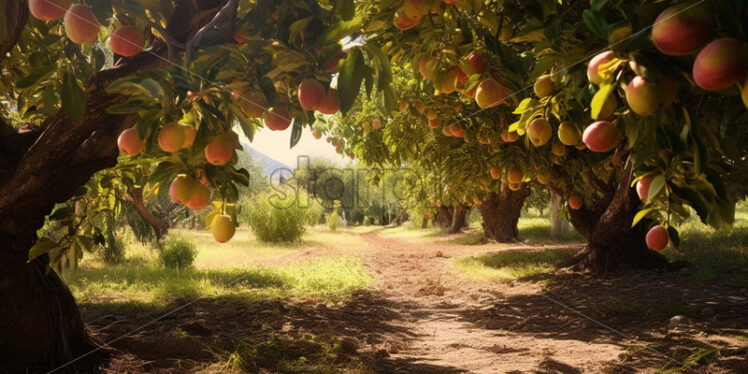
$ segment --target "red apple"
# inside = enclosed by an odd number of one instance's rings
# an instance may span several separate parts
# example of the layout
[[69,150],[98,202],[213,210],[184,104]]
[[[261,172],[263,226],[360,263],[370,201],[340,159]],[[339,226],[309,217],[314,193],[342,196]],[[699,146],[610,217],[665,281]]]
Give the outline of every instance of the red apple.
[[509,93],[499,82],[492,78],[488,78],[480,82],[475,93],[475,100],[479,107],[483,109],[497,106],[505,102],[509,95]]
[[137,129],[133,128],[128,128],[119,135],[117,144],[120,152],[132,157],[140,153],[144,149],[145,145],[142,139],[140,139]]
[[29,0],[29,4],[28,4],[30,12],[35,18],[46,21],[54,21],[63,18],[68,8],[71,6],[72,0]]
[[591,59],[589,63],[587,72],[588,80],[593,84],[598,85],[603,82],[603,78],[599,75],[599,69],[600,65],[607,63],[614,59],[616,57],[612,51],[607,51],[602,53],[601,53]]
[[451,124],[450,123],[449,130],[450,132],[453,136],[461,138],[464,137],[466,131],[459,125],[455,123]]
[[654,177],[653,175],[647,175],[638,180],[636,186],[636,190],[639,197],[642,202],[646,202],[648,199],[649,188]]
[[666,228],[660,225],[656,225],[649,230],[646,236],[646,240],[647,246],[651,249],[656,251],[660,251],[666,248],[669,243],[669,237]]
[[660,14],[655,21],[652,28],[652,39],[659,51],[666,55],[677,56],[688,55],[697,51],[712,35],[713,23],[713,17],[707,3],[702,3],[695,5],[691,2],[685,2],[669,7]]
[[736,83],[745,76],[747,63],[745,60],[745,45],[742,41],[731,38],[724,38],[713,41],[703,48],[697,56],[693,66],[693,76],[694,80],[699,87],[709,91],[720,91],[728,88]]
[[317,109],[321,113],[330,115],[334,114],[338,112],[340,108],[340,102],[338,94],[336,90],[331,87],[328,92],[325,96],[323,100],[319,105]]
[[282,131],[288,128],[291,123],[291,119],[288,111],[281,109],[277,108],[273,108],[265,113],[263,120],[267,128],[273,131]]
[[569,196],[568,203],[570,208],[574,210],[577,210],[583,207],[583,201],[582,199],[578,194],[574,192]]
[[325,97],[325,91],[320,82],[314,79],[305,79],[299,84],[298,91],[298,99],[302,108],[307,111],[316,110]]
[[607,152],[615,148],[620,142],[622,134],[611,122],[605,121],[597,121],[586,128],[581,139],[588,149],[594,152]]
[[96,40],[100,29],[100,25],[90,8],[85,5],[80,4],[69,7],[64,17],[64,27],[66,34],[71,41],[77,44],[92,43]]
[[177,123],[169,123],[162,128],[158,136],[158,143],[163,151],[171,153],[176,152],[181,149],[185,142],[185,135],[183,126],[182,126]]
[[132,57],[142,51],[145,43],[142,33],[133,27],[129,26],[124,26],[117,29],[110,37],[110,45],[113,52],[125,57]]
[[660,107],[661,95],[661,88],[658,86],[650,83],[640,76],[636,76],[629,83],[626,90],[626,97],[629,107],[633,112],[642,116],[646,116],[656,113]]
[[232,157],[234,146],[232,138],[229,133],[214,136],[204,150],[204,154],[207,161],[211,164],[217,166],[225,165]]
[[174,179],[170,186],[169,193],[172,201],[178,204],[184,204],[190,200],[194,194],[196,190],[199,185],[194,179],[185,175],[181,174]]

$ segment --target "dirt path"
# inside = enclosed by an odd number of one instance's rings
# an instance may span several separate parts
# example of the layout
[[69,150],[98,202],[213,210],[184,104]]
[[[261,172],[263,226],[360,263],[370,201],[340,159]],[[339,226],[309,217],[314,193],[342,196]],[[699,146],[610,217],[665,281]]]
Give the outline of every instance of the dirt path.
[[602,364],[616,360],[621,351],[620,347],[612,344],[563,339],[545,334],[530,335],[511,331],[493,318],[480,318],[481,313],[501,308],[503,319],[511,321],[511,326],[522,324],[528,316],[505,300],[508,295],[537,294],[540,287],[529,284],[519,286],[498,282],[488,284],[473,281],[455,274],[449,258],[491,251],[486,246],[476,247],[453,245],[432,241],[427,243],[385,238],[375,235],[365,235],[366,240],[376,249],[364,255],[365,265],[377,280],[377,288],[384,298],[399,306],[397,310],[404,319],[398,323],[415,332],[415,338],[393,344],[388,350],[393,357],[403,358],[407,361],[443,367],[445,372],[498,373],[513,372],[601,372]]
[[[299,252],[293,261],[328,256],[353,255],[360,257],[368,273],[376,280],[373,289],[359,292],[343,304],[331,306],[320,300],[277,300],[228,304],[209,299],[201,300],[116,343],[117,354],[101,370],[108,373],[184,373],[225,372],[224,362],[240,341],[260,344],[277,335],[296,340],[311,336],[331,337],[341,344],[334,366],[356,372],[431,374],[472,373],[654,373],[669,362],[660,353],[682,362],[695,352],[705,355],[694,373],[748,373],[748,293],[744,288],[715,284],[694,284],[670,274],[639,273],[607,278],[576,274],[553,274],[546,283],[525,281],[479,281],[462,276],[450,262],[454,258],[512,249],[539,250],[544,248],[515,245],[459,245],[444,237],[393,238],[375,233],[361,234],[362,243],[353,248],[343,243],[323,250]],[[127,315],[108,315],[91,306],[83,312],[95,336],[108,342],[164,314],[159,310]],[[635,340],[628,339],[554,303],[553,299],[571,307]],[[685,314],[679,324],[670,323],[671,316]],[[189,301],[177,300],[168,309],[175,309]],[[256,372],[279,372],[265,369]]]

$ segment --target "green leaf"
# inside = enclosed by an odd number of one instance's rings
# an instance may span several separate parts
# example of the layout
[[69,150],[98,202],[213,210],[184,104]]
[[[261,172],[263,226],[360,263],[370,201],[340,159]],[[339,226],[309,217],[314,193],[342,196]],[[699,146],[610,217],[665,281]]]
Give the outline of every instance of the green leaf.
[[652,201],[656,196],[663,188],[666,184],[666,180],[663,175],[659,175],[654,177],[650,185],[648,193],[648,201]]
[[341,102],[341,112],[345,115],[352,107],[355,100],[360,90],[364,75],[364,70],[367,68],[364,62],[360,49],[352,49],[342,65],[338,79],[338,89]]
[[56,210],[49,216],[49,220],[53,221],[54,220],[59,220],[67,218],[71,216],[75,212],[74,208],[70,207],[61,207]]
[[335,11],[340,15],[343,20],[348,21],[354,17],[355,13],[355,6],[353,0],[337,0],[335,6]]
[[86,99],[85,92],[78,82],[76,78],[72,73],[68,71],[63,75],[63,83],[60,96],[62,101],[62,106],[65,112],[69,115],[73,122],[79,123],[82,121],[85,114],[86,104]]
[[602,37],[607,38],[610,31],[609,26],[606,20],[600,14],[589,9],[585,9],[583,13],[582,17],[585,24],[589,29],[598,35]]
[[54,249],[59,248],[59,244],[46,238],[42,238],[29,250],[28,257],[28,263],[40,256]]
[[240,121],[239,123],[245,136],[248,138],[250,142],[252,142],[254,137],[255,131],[255,127],[250,124],[243,121]]
[[597,120],[609,96],[611,95],[615,88],[615,83],[611,78],[602,83],[599,91],[595,95],[591,103],[591,115],[592,119]]
[[16,83],[16,87],[20,89],[24,89],[36,85],[51,73],[57,69],[57,65],[47,65],[45,66],[38,66],[32,69],[30,73],[22,78]]
[[299,141],[301,137],[302,131],[302,122],[298,118],[294,118],[293,120],[292,127],[292,131],[290,141],[290,148],[293,148]]
[[631,227],[635,226],[651,212],[655,210],[655,208],[649,208],[641,210],[637,213],[633,219]]
[[678,232],[676,228],[671,226],[670,225],[667,229],[667,230],[671,245],[676,248],[679,247],[680,243],[680,237]]

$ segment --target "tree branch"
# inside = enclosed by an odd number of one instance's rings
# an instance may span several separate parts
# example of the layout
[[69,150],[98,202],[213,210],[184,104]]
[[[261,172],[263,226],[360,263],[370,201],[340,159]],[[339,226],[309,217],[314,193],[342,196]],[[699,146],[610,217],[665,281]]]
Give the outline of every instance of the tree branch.
[[25,1],[11,0],[0,0],[4,2],[5,15],[0,15],[0,17],[4,16],[7,34],[7,38],[0,43],[0,63],[4,59],[6,55],[16,44],[28,19],[29,13],[28,7]]
[[224,6],[213,18],[210,22],[199,30],[186,44],[186,60],[185,62],[186,66],[190,66],[195,49],[198,48],[205,34],[213,28],[226,17],[236,13],[238,5],[238,0],[228,0]]

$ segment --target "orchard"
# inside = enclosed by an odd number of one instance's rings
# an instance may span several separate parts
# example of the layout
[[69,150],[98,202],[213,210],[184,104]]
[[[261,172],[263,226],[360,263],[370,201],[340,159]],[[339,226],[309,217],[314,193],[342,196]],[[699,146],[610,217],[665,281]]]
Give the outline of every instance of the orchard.
[[[270,237],[273,226],[294,227],[277,235],[297,235],[286,241],[302,246],[336,235],[347,237],[313,247],[377,247],[362,259],[369,266],[395,267],[374,260],[402,242],[374,232],[339,229],[339,222],[401,226],[408,219],[421,231],[431,226],[448,236],[476,232],[481,246],[525,245],[521,220],[529,211],[550,206],[551,227],[572,226],[579,245],[552,268],[595,275],[650,274],[681,269],[685,232],[697,224],[725,233],[736,227],[736,210],[748,195],[748,1],[462,0],[205,0],[175,1],[123,0],[0,0],[0,251],[0,372],[90,371],[106,358],[104,343],[79,305],[85,305],[67,275],[104,248],[117,248],[127,234],[155,246],[167,267],[170,232],[202,232],[223,251],[247,248],[248,224],[255,238]],[[281,177],[281,187],[261,185],[268,177],[245,157],[268,136],[283,133],[290,151],[308,139],[317,148],[333,147],[356,172],[340,184],[359,195],[364,184],[384,196],[389,189],[397,195],[362,207],[329,193],[331,165],[320,164],[291,178],[300,188]],[[272,198],[304,195],[304,190],[323,202],[279,209]],[[290,271],[255,283],[291,282]],[[446,292],[432,283],[418,291],[430,297]],[[435,241],[438,254],[427,258],[449,258],[449,247]],[[227,359],[250,373],[259,371],[234,356]],[[395,356],[401,348],[394,343],[383,350]],[[413,366],[404,372],[440,372]],[[289,372],[277,366],[259,372]],[[308,271],[326,276],[343,271]],[[308,297],[313,300],[330,296],[323,292]],[[232,347],[245,337],[231,337]],[[291,313],[299,306],[281,306]],[[194,277],[219,277],[205,272]]]

